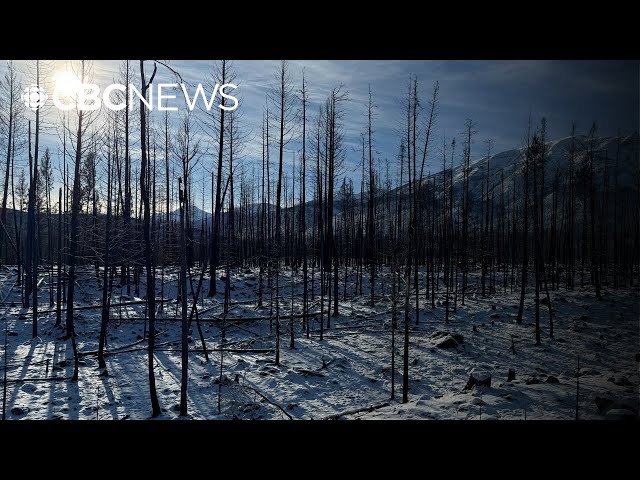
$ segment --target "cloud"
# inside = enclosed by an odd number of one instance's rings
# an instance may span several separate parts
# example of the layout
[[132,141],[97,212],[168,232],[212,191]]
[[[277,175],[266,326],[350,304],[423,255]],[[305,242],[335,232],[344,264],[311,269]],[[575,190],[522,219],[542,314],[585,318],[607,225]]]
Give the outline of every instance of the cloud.
[[[620,129],[627,131],[638,130],[638,68],[636,62],[612,61],[483,60],[469,61],[434,60],[425,61],[367,60],[292,60],[289,66],[295,90],[299,90],[304,69],[309,95],[308,120],[310,124],[332,89],[342,84],[349,94],[349,101],[344,104],[345,170],[358,186],[360,179],[361,135],[366,128],[370,84],[375,105],[373,145],[378,158],[395,161],[402,130],[406,122],[405,101],[408,80],[412,74],[418,78],[422,107],[426,108],[433,85],[438,80],[440,85],[439,107],[434,142],[440,148],[443,134],[449,139],[463,131],[465,118],[472,118],[478,127],[472,154],[483,155],[483,140],[491,137],[495,142],[495,151],[519,147],[526,129],[530,111],[535,122],[543,115],[548,118],[549,138],[565,137],[573,120],[577,121],[579,128],[586,129],[594,119],[599,121],[601,135],[610,135]],[[280,60],[241,60],[233,62],[239,87],[241,123],[249,134],[243,162],[260,162],[262,153],[260,136],[262,117],[268,94],[276,83],[275,75]],[[213,60],[163,60],[191,84],[212,82]],[[93,61],[95,82],[104,85],[120,78],[118,60]],[[20,61],[16,64],[25,84],[32,80],[33,62]],[[155,82],[175,83],[175,75],[159,64]],[[52,130],[43,136],[43,142],[54,152],[59,149],[60,139]],[[49,72],[69,67],[69,61],[45,62]],[[205,131],[202,138],[211,152],[216,148],[217,139],[209,137]],[[134,83],[139,84],[139,61],[131,61]],[[441,161],[435,147],[427,160],[435,166]],[[289,151],[298,151],[302,145],[296,139],[287,146]],[[153,70],[152,61],[145,61],[147,80]],[[48,121],[53,124],[58,118],[50,109]],[[6,70],[6,62],[0,62],[0,78]],[[177,125],[178,115],[171,114],[172,120]]]

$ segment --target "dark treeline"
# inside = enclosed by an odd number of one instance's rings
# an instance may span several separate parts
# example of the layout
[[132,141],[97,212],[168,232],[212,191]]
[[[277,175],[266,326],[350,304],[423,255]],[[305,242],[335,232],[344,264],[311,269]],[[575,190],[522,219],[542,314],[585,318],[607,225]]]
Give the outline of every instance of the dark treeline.
[[[575,126],[567,125],[568,138],[550,143],[545,120],[523,127],[523,146],[495,156],[490,142],[480,143],[474,122],[461,122],[459,135],[442,138],[437,129],[439,85],[424,95],[417,78],[410,78],[403,100],[403,124],[399,126],[397,159],[380,158],[375,149],[377,108],[370,88],[366,119],[345,119],[344,106],[349,100],[347,86],[337,84],[323,103],[312,108],[308,98],[313,85],[304,79],[294,85],[287,62],[281,62],[265,103],[262,125],[251,140],[240,111],[212,110],[202,119],[187,113],[171,125],[167,116],[151,115],[142,106],[102,116],[73,111],[61,119],[59,176],[53,173],[54,156],[38,144],[39,120],[26,124],[17,74],[11,63],[1,83],[2,154],[0,223],[0,265],[16,265],[25,308],[35,301],[38,272],[56,280],[48,282],[50,307],[67,304],[66,335],[74,341],[73,304],[77,266],[90,265],[103,288],[104,320],[106,326],[112,288],[125,287],[128,294],[141,295],[141,283],[155,286],[155,295],[142,294],[149,303],[149,352],[153,355],[153,335],[156,298],[164,298],[164,270],[182,271],[178,296],[183,304],[183,326],[198,318],[197,297],[217,295],[215,278],[224,278],[225,315],[230,302],[229,274],[238,269],[255,268],[260,278],[255,290],[257,306],[268,309],[276,336],[276,364],[280,358],[282,298],[286,298],[282,268],[290,269],[304,284],[301,334],[310,336],[310,304],[318,299],[320,338],[340,311],[340,303],[355,295],[368,295],[372,305],[393,297],[393,336],[403,318],[404,348],[403,401],[407,401],[409,323],[419,323],[421,311],[440,308],[445,323],[473,294],[484,297],[521,293],[517,321],[522,321],[525,301],[535,301],[536,342],[540,344],[540,322],[549,322],[549,336],[554,336],[550,290],[590,288],[599,300],[607,289],[637,287],[640,273],[640,171],[638,167],[638,135],[600,137],[595,122],[585,135],[577,135]],[[139,78],[143,95],[161,64],[124,61],[121,70],[122,84]],[[345,123],[362,121],[361,152],[346,151]],[[236,77],[232,62],[217,63],[214,74],[226,83]],[[262,158],[248,160],[243,151],[249,141],[261,144]],[[80,63],[77,76],[84,79],[90,74],[90,64]],[[363,176],[355,186],[345,159]],[[26,158],[30,164],[26,174],[15,167]],[[301,149],[292,154],[286,147],[294,139]],[[380,276],[381,271],[393,272],[391,285]],[[291,321],[289,345],[295,346],[294,329]],[[202,144],[203,136],[212,139],[210,150]],[[37,307],[34,303],[34,332],[37,336]],[[152,392],[152,412],[160,410]],[[153,364],[150,360],[150,383],[154,385]],[[183,394],[181,412],[186,415],[186,398]],[[62,325],[59,307],[56,324]]]

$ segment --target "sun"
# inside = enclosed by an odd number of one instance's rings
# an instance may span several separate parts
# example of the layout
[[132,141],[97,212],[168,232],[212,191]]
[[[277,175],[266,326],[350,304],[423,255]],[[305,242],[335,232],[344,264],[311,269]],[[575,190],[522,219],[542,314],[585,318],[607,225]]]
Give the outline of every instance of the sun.
[[54,74],[54,88],[58,93],[59,98],[73,99],[79,92],[81,85],[81,83],[77,76],[67,71],[62,71]]

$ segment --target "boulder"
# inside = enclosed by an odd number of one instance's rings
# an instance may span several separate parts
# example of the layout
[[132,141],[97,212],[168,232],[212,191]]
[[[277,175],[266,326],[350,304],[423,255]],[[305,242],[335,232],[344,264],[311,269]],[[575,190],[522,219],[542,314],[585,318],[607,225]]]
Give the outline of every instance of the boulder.
[[480,387],[486,386],[489,387],[491,386],[491,376],[489,373],[477,371],[471,371],[469,378],[464,390],[468,390],[473,388],[477,386]]
[[28,412],[28,408],[24,408],[16,406],[11,409],[11,411],[12,415],[19,416],[26,414]]
[[560,382],[558,378],[554,376],[549,375],[547,378],[546,382],[549,383],[555,384],[559,384]]
[[458,346],[458,342],[450,335],[447,335],[437,340],[436,346],[439,348],[444,349],[454,348]]
[[610,377],[608,380],[616,385],[621,386],[633,386],[633,384],[628,380],[626,376],[616,376],[614,377]]
[[516,377],[515,370],[510,368],[508,372],[507,382],[510,382],[516,379]]
[[637,410],[632,406],[626,403],[609,398],[600,396],[596,396],[595,401],[598,411],[599,415],[605,415],[611,410],[627,410],[631,412],[635,415],[637,415]]
[[535,377],[531,377],[524,382],[528,385],[542,384],[542,381]]
[[605,416],[606,419],[617,420],[633,420],[638,416],[632,411],[627,409],[619,408],[613,408],[608,410]]

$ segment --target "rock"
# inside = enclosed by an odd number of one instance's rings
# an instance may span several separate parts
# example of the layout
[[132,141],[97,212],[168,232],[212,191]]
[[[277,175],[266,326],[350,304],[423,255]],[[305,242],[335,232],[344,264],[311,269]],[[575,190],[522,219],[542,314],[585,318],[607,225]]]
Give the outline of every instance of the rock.
[[510,382],[516,379],[516,377],[515,370],[510,368],[508,372],[507,382]]
[[555,384],[559,384],[560,382],[558,378],[554,376],[549,375],[547,378],[546,382],[549,383]]
[[494,318],[500,318],[500,314],[498,313],[494,313],[490,315],[490,318],[496,319]]
[[616,385],[621,386],[633,386],[633,384],[624,376],[617,376],[615,377],[609,377],[611,378],[607,379]]
[[496,305],[494,304],[492,304],[491,307],[492,310],[496,310]]
[[545,305],[549,305],[550,303],[549,299],[546,297],[545,297],[540,300],[540,304]]
[[605,415],[606,419],[619,420],[631,420],[635,419],[637,415],[632,411],[627,409],[617,408],[609,409]]
[[446,335],[446,336],[440,339],[436,344],[437,348],[445,349],[454,348],[458,346],[458,342],[450,335]]
[[[231,384],[231,380],[225,375],[223,375],[222,381],[222,385],[223,385],[227,386]],[[221,384],[220,379],[218,376],[213,382],[213,384]]]
[[290,411],[295,409],[295,408],[299,405],[295,403],[291,403],[287,405],[287,409]]
[[8,331],[7,334],[9,336],[18,336],[18,333],[14,331]]
[[464,343],[464,339],[462,335],[460,334],[453,334],[452,336],[457,343],[460,344]]
[[377,383],[377,379],[373,378],[368,378],[369,382],[372,383]]
[[137,340],[141,340],[143,339],[142,335],[138,334],[136,337]]
[[260,405],[256,404],[255,404],[250,403],[246,404],[243,410],[243,413],[249,413],[260,408]]
[[17,407],[13,407],[11,410],[12,415],[19,416],[24,415],[28,412],[28,408],[24,408],[16,406]]
[[528,385],[542,384],[542,381],[535,377],[533,377],[528,379],[524,382]]
[[210,375],[208,374],[203,374],[201,378],[204,380],[209,379],[210,377]]
[[20,389],[25,392],[28,393],[32,394],[33,393],[37,390],[37,388],[34,384],[26,383]]
[[472,331],[477,333],[478,331],[476,326],[475,325],[472,327]]
[[608,411],[617,409],[620,410],[627,410],[631,412],[635,415],[637,415],[637,410],[632,406],[626,403],[619,401],[614,400],[610,398],[599,396],[595,396],[595,402],[598,409],[598,413],[601,415],[605,415]]
[[193,338],[190,336],[187,337],[187,342],[189,343],[193,343]]
[[472,371],[470,374],[469,378],[464,390],[468,390],[477,386],[484,386],[491,387],[491,376],[489,373]]

